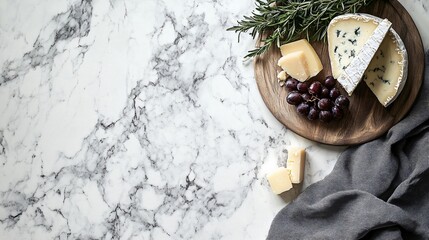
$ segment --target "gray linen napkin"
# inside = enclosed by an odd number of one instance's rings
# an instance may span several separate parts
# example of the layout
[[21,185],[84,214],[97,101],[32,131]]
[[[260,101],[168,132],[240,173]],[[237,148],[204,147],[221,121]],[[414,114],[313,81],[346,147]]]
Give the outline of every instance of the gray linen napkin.
[[319,240],[330,239],[386,239],[390,240],[399,239],[429,239],[429,51],[426,55],[426,66],[425,79],[419,96],[408,116],[389,130],[385,136],[365,144],[348,148],[340,157],[331,173],[323,180],[310,186],[294,201],[279,212],[273,221],[267,239],[271,240],[278,239],[315,239]]

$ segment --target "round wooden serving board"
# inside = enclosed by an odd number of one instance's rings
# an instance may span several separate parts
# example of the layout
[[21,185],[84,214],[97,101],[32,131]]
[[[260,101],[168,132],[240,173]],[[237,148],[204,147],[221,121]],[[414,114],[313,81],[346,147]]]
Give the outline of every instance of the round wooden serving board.
[[[310,121],[297,114],[295,106],[289,105],[285,100],[288,91],[279,85],[277,78],[277,74],[281,69],[277,66],[277,62],[281,55],[280,51],[277,47],[273,47],[264,55],[256,57],[254,64],[256,81],[260,92],[265,103],[274,116],[288,128],[306,138],[322,143],[334,145],[350,145],[363,143],[374,139],[386,133],[390,128],[404,117],[412,106],[419,92],[423,78],[424,68],[424,51],[420,35],[411,17],[401,4],[396,0],[377,0],[367,8],[360,11],[380,17],[389,19],[405,44],[409,59],[409,68],[407,81],[399,97],[387,108],[383,107],[365,83],[360,83],[350,99],[350,110],[343,119],[328,124],[317,121]],[[330,64],[327,43],[316,42],[312,44],[322,61],[324,68],[320,74],[308,81],[319,81],[331,74]],[[341,86],[336,86],[341,90],[343,95],[347,95]]]

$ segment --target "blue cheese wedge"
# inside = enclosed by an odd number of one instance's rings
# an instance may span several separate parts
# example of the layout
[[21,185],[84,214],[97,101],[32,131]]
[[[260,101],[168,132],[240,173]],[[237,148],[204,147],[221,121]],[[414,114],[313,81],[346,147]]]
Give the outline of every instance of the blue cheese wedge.
[[[391,28],[382,42],[363,75],[363,79],[382,105],[386,107],[395,100],[402,90],[407,78],[408,66],[408,59],[407,52],[403,43],[398,34]],[[383,19],[367,14],[347,14],[336,17],[332,20],[328,28],[328,36],[329,54],[331,62],[331,67],[333,76],[338,79],[344,71],[357,56]]]
[[390,28],[392,24],[385,18],[378,26],[359,52],[358,54],[343,71],[338,80],[343,86],[350,96],[351,96],[356,87],[361,80],[365,72],[374,56]]

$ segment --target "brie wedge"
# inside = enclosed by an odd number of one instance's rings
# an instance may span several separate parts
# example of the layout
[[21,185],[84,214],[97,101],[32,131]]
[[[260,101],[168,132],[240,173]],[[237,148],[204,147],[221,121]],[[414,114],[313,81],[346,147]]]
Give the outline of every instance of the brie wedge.
[[[408,56],[404,45],[401,39],[394,29],[391,28],[382,42],[363,75],[363,79],[382,105],[386,107],[396,99],[404,87],[407,78],[408,66]],[[333,77],[338,79],[344,71],[356,57],[383,19],[367,14],[347,14],[336,17],[332,20],[328,28],[328,35],[329,55]]]

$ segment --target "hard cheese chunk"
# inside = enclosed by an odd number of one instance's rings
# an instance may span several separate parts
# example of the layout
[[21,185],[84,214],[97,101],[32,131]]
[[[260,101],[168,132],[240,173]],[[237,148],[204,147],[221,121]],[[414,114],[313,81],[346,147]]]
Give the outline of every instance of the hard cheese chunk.
[[298,184],[302,182],[304,177],[305,159],[306,156],[305,149],[300,148],[296,147],[290,147],[288,150],[287,169],[290,171],[292,184],[293,183]]
[[297,41],[282,45],[280,48],[282,55],[282,56],[286,56],[292,53],[298,52],[302,52],[305,57],[306,64],[309,77],[312,77],[317,75],[323,68],[321,61],[314,49],[311,45],[306,39],[302,39]]
[[284,56],[279,59],[278,64],[287,74],[296,79],[302,82],[307,80],[310,76],[310,72],[308,68],[308,63],[307,65],[306,57],[303,51],[297,51],[288,54]]
[[[377,97],[380,102],[383,106],[387,106],[395,100],[402,90],[407,78],[408,66],[408,56],[404,45],[398,34],[391,28],[370,63],[364,74],[363,79]],[[328,28],[328,36],[329,54],[332,72],[334,78],[338,79],[344,70],[358,54],[379,24],[382,19],[366,14],[346,14],[337,17],[332,20]]]
[[286,168],[282,167],[280,167],[271,173],[267,175],[267,178],[272,190],[275,194],[280,194],[291,189],[292,188],[292,184],[289,172]]

